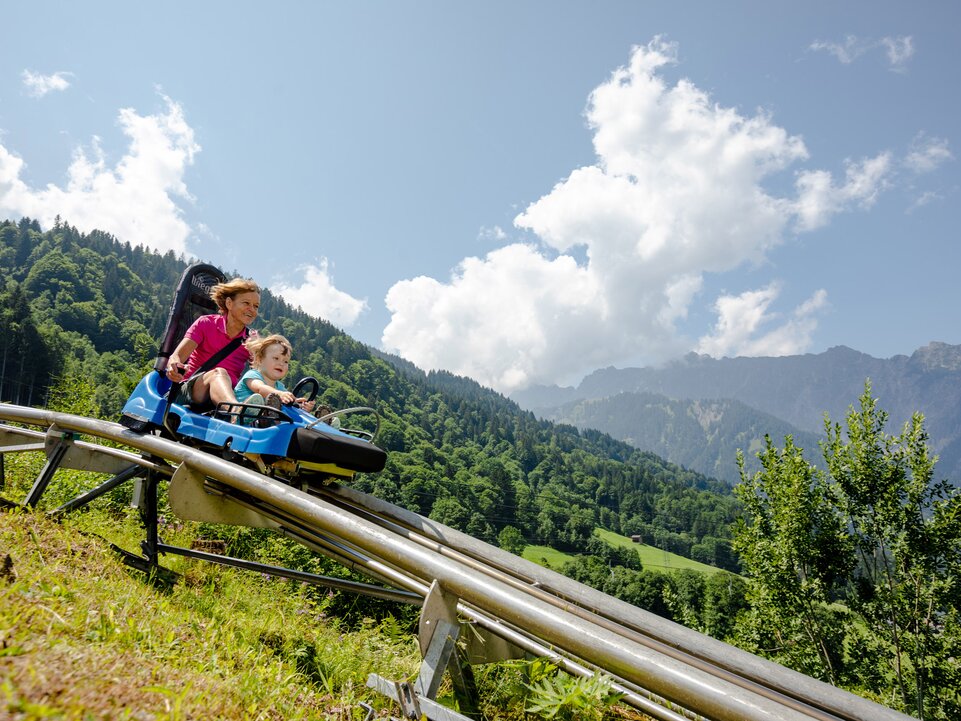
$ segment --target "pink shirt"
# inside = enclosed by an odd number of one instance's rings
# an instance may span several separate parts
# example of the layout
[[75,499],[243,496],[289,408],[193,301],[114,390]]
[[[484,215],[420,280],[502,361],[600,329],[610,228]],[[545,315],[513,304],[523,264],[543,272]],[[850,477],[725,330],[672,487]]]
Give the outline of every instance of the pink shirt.
[[[189,377],[208,359],[229,343],[233,339],[226,334],[226,317],[221,314],[200,316],[185,333],[185,337],[197,343],[197,347],[188,358],[185,377]],[[249,359],[249,353],[245,346],[242,344],[217,365],[228,372],[232,385],[236,385]],[[256,331],[250,330],[250,337],[256,337]]]

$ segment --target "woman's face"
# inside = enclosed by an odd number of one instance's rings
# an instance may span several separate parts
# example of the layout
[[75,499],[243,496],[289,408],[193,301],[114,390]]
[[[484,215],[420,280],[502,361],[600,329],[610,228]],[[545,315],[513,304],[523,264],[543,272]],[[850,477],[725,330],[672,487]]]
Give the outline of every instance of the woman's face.
[[245,326],[249,325],[257,318],[259,309],[260,299],[260,294],[256,292],[243,292],[225,300],[228,321],[233,320],[240,323]]

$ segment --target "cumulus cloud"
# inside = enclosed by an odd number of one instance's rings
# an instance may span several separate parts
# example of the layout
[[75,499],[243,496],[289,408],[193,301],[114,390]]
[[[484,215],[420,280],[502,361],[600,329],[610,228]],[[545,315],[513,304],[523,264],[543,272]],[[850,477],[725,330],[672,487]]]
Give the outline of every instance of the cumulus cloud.
[[890,70],[897,72],[905,72],[908,60],[914,55],[913,37],[909,36],[893,37],[887,36],[878,40],[874,39],[864,38],[848,34],[842,42],[815,41],[809,46],[809,50],[826,52],[834,56],[843,64],[850,64],[860,57],[871,51],[879,49],[884,50]]
[[796,354],[805,351],[810,345],[813,333],[817,326],[817,315],[827,305],[827,292],[822,289],[795,309],[788,319],[770,330],[766,330],[772,323],[776,323],[781,319],[769,309],[781,290],[778,284],[773,283],[764,288],[745,292],[737,296],[723,295],[714,302],[718,319],[712,333],[701,338],[697,347],[698,351],[715,357],[730,356],[779,356]]
[[404,356],[423,367],[452,369],[496,388],[513,388],[525,386],[534,377],[556,377],[569,371],[573,358],[575,367],[605,358],[605,351],[593,344],[603,338],[593,331],[603,324],[607,313],[605,293],[597,285],[598,278],[566,255],[550,260],[530,244],[513,244],[488,253],[485,258],[469,258],[462,261],[447,285],[424,276],[396,283],[387,293],[386,304],[393,317],[383,336],[384,347],[401,349]]
[[200,148],[179,104],[164,96],[165,109],[158,114],[142,116],[130,108],[120,109],[118,123],[130,142],[126,152],[112,168],[108,166],[99,138],[94,137],[89,148],[77,148],[67,172],[66,182],[62,187],[51,183],[43,188],[30,187],[20,178],[25,161],[0,143],[0,217],[29,216],[50,227],[57,215],[85,233],[98,228],[134,244],[141,244],[159,251],[185,252],[190,229],[174,199],[192,200],[184,182],[184,175]]
[[303,280],[298,286],[282,282],[273,286],[272,290],[293,306],[298,307],[313,317],[324,319],[342,328],[350,327],[368,306],[366,300],[355,298],[335,287],[330,272],[328,260],[322,257],[316,264],[308,264],[298,269],[303,275]]
[[53,91],[64,91],[71,85],[67,78],[73,73],[63,72],[57,72],[50,75],[45,75],[25,69],[21,75],[25,87],[29,96],[40,98]]
[[507,233],[499,226],[496,225],[492,227],[482,227],[478,234],[478,239],[483,241],[502,242],[507,239]]
[[[718,104],[686,78],[670,86],[661,76],[662,69],[677,62],[677,46],[656,37],[648,46],[634,48],[629,61],[590,94],[586,114],[598,160],[593,165],[577,168],[515,218],[516,228],[535,234],[540,243],[513,243],[462,262],[445,283],[425,276],[396,283],[386,297],[391,319],[382,336],[383,346],[425,368],[446,368],[506,392],[537,382],[566,382],[591,369],[611,363],[661,361],[692,348],[681,327],[702,290],[704,275],[725,273],[745,264],[760,264],[788,233],[818,227],[846,208],[871,204],[885,185],[891,160],[887,154],[847,164],[845,179],[837,182],[827,170],[800,173],[794,197],[780,197],[767,191],[764,183],[809,156],[802,139],[777,126],[764,111],[748,116]],[[764,311],[752,326],[750,313],[735,314],[729,302],[713,306],[723,324],[701,346],[717,351],[799,348],[808,342],[816,322],[815,306],[808,304],[781,319],[768,308],[778,295],[774,286],[742,301]]]

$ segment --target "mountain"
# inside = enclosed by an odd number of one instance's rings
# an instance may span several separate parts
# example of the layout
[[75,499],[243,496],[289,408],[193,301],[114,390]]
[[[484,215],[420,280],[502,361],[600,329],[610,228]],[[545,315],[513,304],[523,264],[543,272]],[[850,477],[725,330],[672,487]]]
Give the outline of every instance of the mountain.
[[[584,550],[596,527],[638,537],[665,550],[723,567],[737,568],[728,539],[739,506],[725,483],[676,465],[600,432],[541,420],[505,397],[470,380],[442,372],[426,373],[396,357],[380,354],[325,321],[310,316],[263,289],[257,330],[283,333],[293,345],[289,380],[313,375],[320,382],[319,402],[337,408],[369,406],[379,409],[381,421],[378,443],[389,452],[383,472],[354,479],[359,489],[495,544],[502,533],[522,536],[526,542],[578,553]],[[171,252],[161,256],[98,231],[84,234],[59,220],[46,232],[33,220],[0,221],[0,272],[6,283],[0,287],[0,400],[27,405],[57,404],[60,410],[114,419],[134,385],[151,366],[172,295],[186,263]]]
[[[932,450],[940,455],[938,474],[958,482],[961,478],[961,347],[934,341],[908,356],[900,355],[881,360],[841,345],[821,353],[779,357],[717,359],[692,353],[665,366],[623,369],[607,368],[593,372],[575,388],[537,387],[511,395],[518,404],[544,417],[565,418],[559,409],[575,402],[604,399],[624,393],[655,393],[673,400],[727,399],[738,402],[808,433],[821,434],[825,411],[833,421],[841,421],[862,392],[867,378],[882,408],[890,414],[888,432],[896,433],[915,410],[924,414]],[[657,443],[647,437],[638,447],[653,450]],[[601,428],[622,427],[628,420],[619,419]],[[736,427],[727,432],[733,435],[747,431]],[[627,438],[627,434],[611,431],[616,437]]]
[[729,399],[701,400],[673,400],[657,393],[618,393],[611,397],[570,402],[556,408],[542,410],[541,415],[554,423],[568,423],[582,429],[594,428],[632,445],[652,452],[674,463],[734,484],[740,480],[735,456],[740,448],[744,454],[746,472],[752,473],[761,468],[755,454],[764,447],[764,437],[767,433],[776,443],[791,434],[798,446],[811,451],[806,454],[813,463],[818,460],[818,435],[795,427],[773,416],[758,411],[738,401]]

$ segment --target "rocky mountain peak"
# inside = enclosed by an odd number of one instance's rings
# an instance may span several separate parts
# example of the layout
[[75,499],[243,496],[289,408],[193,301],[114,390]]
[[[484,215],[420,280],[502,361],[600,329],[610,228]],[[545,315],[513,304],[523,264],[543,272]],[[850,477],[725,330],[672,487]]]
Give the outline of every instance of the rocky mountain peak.
[[913,353],[910,359],[911,364],[923,371],[934,371],[941,370],[954,371],[961,370],[961,345],[953,345],[935,341],[920,348]]

